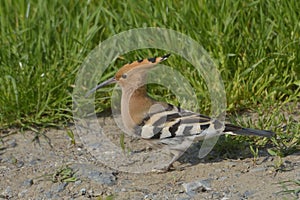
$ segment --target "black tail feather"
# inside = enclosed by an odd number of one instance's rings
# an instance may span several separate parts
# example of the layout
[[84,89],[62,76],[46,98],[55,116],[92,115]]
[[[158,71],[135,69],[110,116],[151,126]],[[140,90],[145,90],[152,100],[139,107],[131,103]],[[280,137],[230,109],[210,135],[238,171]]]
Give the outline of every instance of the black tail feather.
[[249,128],[245,128],[237,126],[231,124],[227,124],[226,123],[224,132],[238,135],[248,135],[246,136],[252,135],[264,137],[271,137],[275,135],[275,133],[271,131],[264,130],[260,130]]

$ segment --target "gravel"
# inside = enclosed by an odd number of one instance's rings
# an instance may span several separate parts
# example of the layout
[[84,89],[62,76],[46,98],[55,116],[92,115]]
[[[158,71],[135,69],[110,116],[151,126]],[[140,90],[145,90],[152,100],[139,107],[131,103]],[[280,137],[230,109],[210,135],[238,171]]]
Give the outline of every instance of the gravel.
[[[53,129],[47,131],[47,137],[51,139],[51,147],[47,141],[41,138],[39,144],[32,142],[34,135],[30,132],[25,132],[21,134],[16,134],[3,138],[0,154],[0,197],[4,199],[99,199],[104,199],[109,196],[115,199],[129,199],[134,200],[149,199],[175,199],[179,200],[202,199],[281,199],[290,199],[298,197],[285,193],[277,194],[284,189],[279,182],[286,180],[293,180],[300,179],[300,157],[298,153],[283,158],[284,165],[290,170],[284,171],[274,170],[274,159],[264,157],[258,158],[259,164],[254,164],[251,157],[236,160],[232,159],[224,160],[219,159],[203,161],[195,160],[191,166],[179,168],[166,173],[134,173],[124,172],[109,168],[98,161],[91,155],[81,143],[78,137],[75,138],[77,145],[71,145],[64,130]],[[65,168],[70,169],[72,173],[70,181],[64,181],[63,176],[58,171]],[[178,167],[186,163],[175,162]],[[192,155],[188,155],[188,160],[192,159]],[[297,186],[289,186],[290,190]]]

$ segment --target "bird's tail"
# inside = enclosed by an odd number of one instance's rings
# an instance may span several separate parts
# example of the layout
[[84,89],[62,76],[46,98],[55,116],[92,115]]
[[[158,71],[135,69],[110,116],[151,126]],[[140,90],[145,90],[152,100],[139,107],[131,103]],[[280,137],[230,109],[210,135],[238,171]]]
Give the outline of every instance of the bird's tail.
[[275,133],[271,131],[264,130],[260,130],[249,128],[245,128],[237,126],[230,124],[226,124],[225,127],[224,133],[238,135],[248,135],[246,136],[252,135],[264,137],[271,137],[275,135]]

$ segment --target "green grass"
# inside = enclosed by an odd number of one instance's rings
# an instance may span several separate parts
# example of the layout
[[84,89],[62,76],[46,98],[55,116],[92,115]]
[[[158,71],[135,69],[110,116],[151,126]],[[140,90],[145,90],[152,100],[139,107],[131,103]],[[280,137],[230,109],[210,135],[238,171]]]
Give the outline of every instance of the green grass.
[[[278,194],[289,195],[290,195],[289,198],[290,199],[295,199],[295,200],[299,198],[300,190],[300,180],[299,180],[295,179],[297,180],[292,180],[284,181],[277,183],[280,184],[282,186],[283,190],[279,192],[278,193]],[[284,197],[282,198],[285,199],[289,199],[285,197]]]
[[70,167],[66,165],[62,166],[58,167],[60,168],[55,169],[55,172],[51,174],[46,174],[42,176],[38,177],[37,178],[37,179],[46,180],[52,181],[54,183],[61,182],[59,183],[63,182],[67,183],[72,182],[76,182],[74,181],[80,180],[75,176],[76,172]]
[[[133,28],[146,27],[165,27],[184,33],[200,43],[214,59],[220,71],[226,88],[228,112],[231,115],[239,115],[245,111],[254,111],[259,113],[259,119],[254,125],[259,128],[272,129],[278,132],[278,137],[272,141],[278,149],[288,149],[299,150],[299,125],[288,117],[279,115],[284,111],[291,115],[299,107],[294,103],[299,101],[300,95],[300,28],[299,19],[300,1],[280,1],[276,0],[264,1],[237,0],[227,1],[151,1],[102,1],[82,1],[78,0],[64,1],[55,0],[51,1],[34,1],[8,0],[0,2],[0,126],[6,128],[13,126],[24,128],[51,126],[60,126],[72,120],[72,92],[76,75],[81,64],[90,51],[101,42],[113,35]],[[204,113],[209,114],[210,104],[206,86],[190,65],[178,56],[174,55],[166,62],[188,78],[195,89],[200,104],[200,108]],[[152,49],[132,52],[123,56],[124,60],[118,59],[115,66],[110,68],[106,73],[112,73],[123,63],[140,58],[158,55],[161,51]],[[110,106],[109,96],[110,90],[105,95],[97,93],[98,112]],[[156,97],[163,96],[166,101],[177,103],[173,96],[165,90],[161,91],[154,87],[150,91]],[[238,121],[241,125],[254,126],[251,119],[244,121]],[[288,134],[282,133],[280,126],[287,122]]]

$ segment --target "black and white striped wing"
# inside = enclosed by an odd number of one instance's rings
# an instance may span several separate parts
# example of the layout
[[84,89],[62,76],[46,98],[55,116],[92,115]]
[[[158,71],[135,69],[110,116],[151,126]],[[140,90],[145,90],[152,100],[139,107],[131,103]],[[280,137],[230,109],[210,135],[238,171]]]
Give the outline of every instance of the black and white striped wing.
[[[140,125],[136,127],[136,134],[140,135],[144,139],[164,139],[177,137],[190,136],[200,137],[208,133],[202,131],[209,129],[210,135],[219,134],[218,130],[222,129],[222,124],[217,120],[213,120],[209,117],[196,113],[186,110],[184,110],[170,104],[169,104],[167,108],[163,108],[155,112],[148,114]],[[275,134],[270,131],[253,129],[251,128],[245,128],[230,124],[227,123],[223,132],[224,134],[243,135],[252,135],[264,137],[271,137]]]
[[211,120],[209,117],[198,114],[190,111],[184,110],[169,104],[167,108],[165,108],[153,113],[151,113],[145,117],[143,121],[136,129],[136,133],[144,139],[162,139],[178,137],[199,135],[212,124]]

